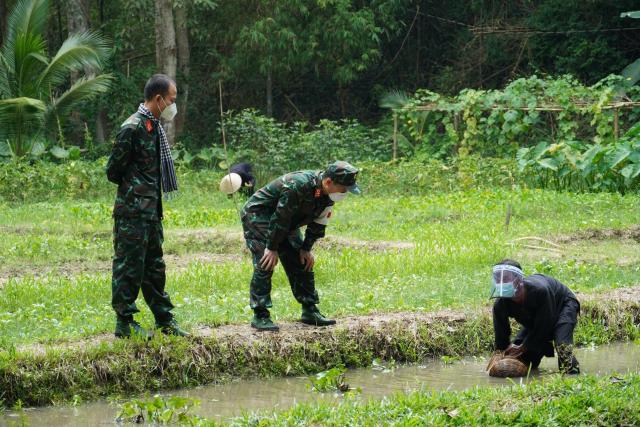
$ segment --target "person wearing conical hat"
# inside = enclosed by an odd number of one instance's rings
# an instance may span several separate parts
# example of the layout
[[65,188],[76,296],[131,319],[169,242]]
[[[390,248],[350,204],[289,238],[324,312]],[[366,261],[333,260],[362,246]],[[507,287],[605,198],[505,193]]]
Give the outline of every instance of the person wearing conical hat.
[[[574,293],[566,286],[554,278],[541,274],[535,274],[525,277],[521,265],[515,261],[506,259],[493,266],[493,278],[490,298],[496,298],[493,308],[493,320],[496,350],[503,351],[506,356],[516,357],[533,368],[537,368],[543,356],[554,357],[554,343],[558,356],[559,369],[562,373],[575,374],[580,373],[579,364],[573,353],[573,334],[580,309],[580,305]],[[512,343],[510,339],[511,335],[510,318],[514,319],[522,326]]]
[[220,186],[220,191],[230,196],[234,193],[240,190],[240,192],[247,196],[251,196],[254,192],[255,184],[255,178],[253,174],[251,163],[242,162],[234,165],[230,167],[229,174],[225,175],[221,181]]
[[[319,298],[315,286],[314,266],[315,260],[312,250],[314,243],[325,235],[325,229],[332,214],[333,205],[346,197],[348,193],[361,194],[356,179],[359,170],[345,161],[337,161],[320,171],[307,170],[289,173],[274,180],[252,195],[242,209],[241,218],[247,246],[252,254],[254,270],[250,285],[250,307],[255,311],[251,326],[262,331],[273,331],[279,329],[270,318],[272,277],[275,266],[281,261],[288,278],[294,296],[302,307],[301,322],[311,325],[324,326],[335,324],[335,320],[329,319],[322,315],[318,308]],[[304,239],[299,229],[306,225]]]

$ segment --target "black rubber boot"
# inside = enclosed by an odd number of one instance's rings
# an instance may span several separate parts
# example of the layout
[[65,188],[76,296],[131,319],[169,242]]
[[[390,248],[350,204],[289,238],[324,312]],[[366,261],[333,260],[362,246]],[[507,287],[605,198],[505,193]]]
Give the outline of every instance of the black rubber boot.
[[268,310],[264,309],[255,309],[254,312],[254,316],[251,322],[251,326],[256,329],[260,331],[278,331],[279,327],[270,319],[270,314]]
[[317,326],[324,326],[335,325],[336,321],[332,319],[327,318],[320,313],[318,309],[315,305],[311,306],[307,306],[303,305],[302,308],[301,322],[307,324]]
[[170,335],[182,337],[187,337],[191,334],[187,332],[179,327],[174,318],[169,321],[164,323],[156,323],[156,328],[160,329],[162,333],[166,335]]
[[115,332],[115,338],[129,338],[133,335],[149,339],[152,337],[152,333],[141,327],[139,323],[133,320],[132,316],[129,317],[117,316]]

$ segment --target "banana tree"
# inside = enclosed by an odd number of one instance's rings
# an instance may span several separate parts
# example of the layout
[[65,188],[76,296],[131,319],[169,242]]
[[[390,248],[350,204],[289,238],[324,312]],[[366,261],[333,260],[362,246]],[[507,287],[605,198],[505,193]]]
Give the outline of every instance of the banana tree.
[[[108,90],[111,79],[110,75],[100,73],[110,53],[107,41],[96,32],[86,32],[73,35],[66,39],[53,57],[47,57],[45,34],[49,8],[49,0],[19,0],[10,14],[3,45],[0,49],[0,143],[7,144],[13,157],[19,158],[30,155],[39,144],[35,144],[49,129],[55,129],[58,120],[75,108],[82,102]],[[70,73],[78,73],[82,77],[68,87]],[[91,70],[89,75],[85,70]]]

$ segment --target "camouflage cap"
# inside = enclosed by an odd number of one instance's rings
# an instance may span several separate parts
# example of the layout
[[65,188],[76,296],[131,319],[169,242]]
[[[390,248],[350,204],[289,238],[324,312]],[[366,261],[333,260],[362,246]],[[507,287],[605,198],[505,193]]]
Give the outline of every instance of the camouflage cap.
[[357,175],[359,170],[347,162],[343,161],[336,161],[328,166],[324,174],[324,176],[332,179],[334,183],[346,186],[348,191],[358,195],[362,193],[356,182]]

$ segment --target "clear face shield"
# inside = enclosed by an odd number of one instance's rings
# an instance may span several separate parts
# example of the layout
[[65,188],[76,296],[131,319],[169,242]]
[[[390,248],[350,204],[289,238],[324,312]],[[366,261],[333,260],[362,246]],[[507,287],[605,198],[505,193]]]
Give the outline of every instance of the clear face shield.
[[524,277],[522,270],[514,266],[508,265],[497,265],[493,267],[493,274],[490,298],[513,298],[516,293],[516,284],[522,281]]

